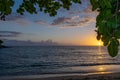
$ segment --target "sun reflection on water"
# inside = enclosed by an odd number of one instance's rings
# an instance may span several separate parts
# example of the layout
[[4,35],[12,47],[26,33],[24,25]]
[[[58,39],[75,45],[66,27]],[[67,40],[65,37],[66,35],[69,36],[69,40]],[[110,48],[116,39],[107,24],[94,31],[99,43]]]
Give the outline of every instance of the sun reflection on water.
[[[100,65],[102,66],[99,66],[96,68],[99,74],[104,74],[108,73],[107,70],[106,66]],[[102,46],[98,46],[98,54],[99,54],[97,58],[98,58],[99,62],[102,63],[104,62],[102,54],[103,54],[102,51]]]
[[98,52],[97,59],[97,61],[98,59],[101,64],[103,62],[102,58],[103,59],[102,46],[98,46],[98,50],[97,54]]
[[98,46],[98,53],[101,54],[102,54],[101,47],[102,46]]
[[97,68],[98,74],[105,74],[112,73],[107,70],[107,66],[98,66]]
[[105,67],[101,66],[99,68],[98,66],[98,71],[103,72],[101,71],[105,71]]
[[103,66],[99,66],[97,69],[98,73],[101,74],[105,74],[106,72],[106,68]]

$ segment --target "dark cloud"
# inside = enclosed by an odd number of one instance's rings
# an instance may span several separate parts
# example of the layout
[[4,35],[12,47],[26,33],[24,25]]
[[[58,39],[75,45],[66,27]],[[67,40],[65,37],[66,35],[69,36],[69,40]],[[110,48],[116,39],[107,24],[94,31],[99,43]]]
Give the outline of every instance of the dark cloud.
[[14,21],[21,18],[25,18],[24,17],[23,15],[19,15],[19,14],[14,13],[12,14],[11,14],[6,17],[7,19],[5,20],[10,21]]
[[25,19],[25,16],[13,13],[14,14],[9,15],[6,17],[6,21],[13,21],[19,24],[26,25],[27,25],[31,22],[29,20]]
[[0,37],[16,37],[22,34],[24,33],[12,31],[0,31]]
[[[52,21],[54,22],[50,25],[57,26],[66,28],[69,27],[83,27],[89,25],[91,23],[95,22],[95,18],[91,17],[86,17],[88,16],[81,18],[78,16],[74,16],[70,17],[69,18],[67,17],[60,17]],[[63,24],[63,26],[60,25]]]
[[92,11],[92,6],[90,5],[88,5],[88,7],[81,11],[69,11],[68,14],[73,14],[71,15],[76,14],[96,14],[97,12],[96,11]]
[[[85,3],[86,6],[83,6],[84,7],[83,10],[77,10],[75,11],[73,10],[73,11],[68,11],[68,14],[70,14],[71,15],[72,14],[73,15],[73,14],[86,14],[91,16],[91,14],[96,14],[97,16],[98,12],[97,11],[92,11],[92,5],[90,4],[89,0],[82,0],[82,4],[84,4]],[[82,7],[82,6],[81,7]]]
[[79,14],[83,11],[70,11],[67,13],[72,14]]
[[52,21],[54,22],[50,25],[57,25],[62,24],[69,21],[70,20],[72,19],[70,18],[63,17],[59,17],[56,19]]
[[42,25],[47,24],[49,24],[45,21],[43,20],[35,20],[37,21],[33,21],[38,24],[44,24]]

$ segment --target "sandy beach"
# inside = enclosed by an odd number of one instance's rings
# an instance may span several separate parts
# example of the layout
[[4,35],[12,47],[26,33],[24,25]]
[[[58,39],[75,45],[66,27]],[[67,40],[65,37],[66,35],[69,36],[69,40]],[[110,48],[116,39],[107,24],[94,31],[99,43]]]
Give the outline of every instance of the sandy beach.
[[120,73],[109,73],[105,74],[97,74],[83,75],[78,75],[64,76],[54,76],[42,77],[38,75],[36,76],[25,76],[21,77],[23,76],[19,77],[21,76],[15,77],[8,77],[0,78],[0,80],[120,80]]

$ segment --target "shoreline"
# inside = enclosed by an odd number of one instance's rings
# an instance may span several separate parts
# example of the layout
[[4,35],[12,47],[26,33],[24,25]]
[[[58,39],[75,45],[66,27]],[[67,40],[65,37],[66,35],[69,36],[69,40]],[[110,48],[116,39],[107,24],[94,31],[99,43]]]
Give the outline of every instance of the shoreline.
[[120,80],[120,72],[118,73],[100,73],[86,74],[62,74],[60,75],[61,74],[57,75],[59,74],[52,75],[54,74],[44,75],[35,75],[21,76],[14,76],[4,77],[0,77],[0,80]]

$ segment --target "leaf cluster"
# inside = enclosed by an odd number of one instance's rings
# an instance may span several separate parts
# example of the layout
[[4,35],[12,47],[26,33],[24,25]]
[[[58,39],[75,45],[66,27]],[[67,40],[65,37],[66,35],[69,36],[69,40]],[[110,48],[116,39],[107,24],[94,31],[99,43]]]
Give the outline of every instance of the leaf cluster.
[[92,10],[96,10],[100,13],[99,14],[96,19],[96,25],[97,31],[96,29],[97,34],[97,38],[98,40],[102,40],[105,47],[106,46],[108,47],[108,51],[110,55],[110,56],[115,57],[118,53],[119,41],[118,41],[120,38],[120,10],[119,12],[120,8],[120,0],[90,0],[92,5]]
[[5,20],[5,15],[7,15],[11,14],[12,10],[12,6],[14,5],[14,1],[12,0],[0,0],[0,16],[1,20]]
[[[20,13],[22,15],[25,13],[23,12],[28,12],[32,14],[36,14],[38,11],[42,11],[46,13],[49,13],[50,16],[55,16],[57,13],[58,9],[63,8],[69,10],[71,5],[73,4],[71,3],[81,3],[81,0],[23,0],[22,3],[22,5],[21,3],[18,9],[17,8],[17,13]],[[5,16],[6,15],[11,14],[12,10],[11,7],[13,7],[15,2],[13,1],[15,0],[0,0],[0,11],[1,15],[0,16],[2,21]]]

